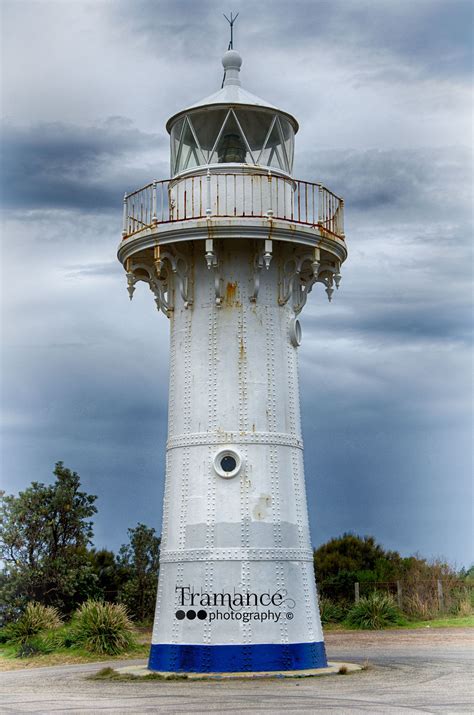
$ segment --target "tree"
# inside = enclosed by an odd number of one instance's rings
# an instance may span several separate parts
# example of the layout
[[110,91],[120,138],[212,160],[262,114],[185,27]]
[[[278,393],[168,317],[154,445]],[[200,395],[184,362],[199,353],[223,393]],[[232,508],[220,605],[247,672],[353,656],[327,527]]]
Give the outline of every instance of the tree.
[[48,485],[32,481],[31,486],[17,496],[1,494],[0,509],[0,557],[4,563],[4,572],[0,587],[0,598],[18,607],[30,599],[58,607],[64,613],[68,613],[87,597],[96,595],[96,579],[87,559],[87,550],[93,535],[91,518],[97,511],[94,503],[97,497],[80,490],[80,478],[78,474],[64,467],[62,462],[57,462],[54,469],[55,483]]
[[89,551],[88,557],[93,571],[97,579],[98,597],[105,601],[117,602],[119,592],[127,577],[126,571],[118,562],[116,556],[112,551],[105,549],[96,550],[94,548]]
[[436,559],[429,561],[418,556],[402,557],[397,551],[387,551],[370,536],[361,537],[347,532],[342,537],[334,538],[314,551],[314,562],[317,581],[321,594],[331,599],[353,601],[354,597],[354,583],[358,581],[361,586],[361,595],[366,594],[376,587],[396,593],[396,582],[401,581],[405,607],[421,613],[421,607],[433,612],[438,611],[438,581],[442,579],[446,592],[454,592],[458,579],[456,572],[449,564]]
[[346,533],[341,537],[334,538],[314,551],[314,563],[318,585],[322,593],[330,598],[341,599],[352,599],[354,594],[354,582],[375,581],[379,582],[394,581],[398,578],[402,568],[402,559],[397,552],[386,551],[378,544],[372,536],[361,537],[350,533]]
[[128,529],[129,539],[129,544],[122,546],[119,552],[118,561],[124,572],[125,581],[119,592],[119,600],[127,606],[132,617],[138,621],[148,621],[153,617],[159,569],[160,538],[156,536],[156,530],[140,523],[134,528]]

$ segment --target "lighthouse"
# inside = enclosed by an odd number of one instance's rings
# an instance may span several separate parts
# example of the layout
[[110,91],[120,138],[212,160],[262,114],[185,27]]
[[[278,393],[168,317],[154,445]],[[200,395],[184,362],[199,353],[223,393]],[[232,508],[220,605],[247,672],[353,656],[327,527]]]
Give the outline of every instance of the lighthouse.
[[327,667],[316,589],[305,489],[299,394],[298,352],[302,337],[299,317],[315,284],[330,301],[341,280],[340,268],[347,255],[343,223],[343,200],[319,183],[298,180],[293,175],[294,139],[299,127],[295,116],[242,89],[240,75],[242,57],[232,48],[223,55],[224,81],[219,91],[170,117],[166,125],[171,141],[171,176],[125,195],[123,206],[123,232],[117,255],[125,268],[130,299],[139,281],[149,285],[157,307],[170,321],[169,409],[160,569],[149,669],[167,673],[205,673],[301,671]]

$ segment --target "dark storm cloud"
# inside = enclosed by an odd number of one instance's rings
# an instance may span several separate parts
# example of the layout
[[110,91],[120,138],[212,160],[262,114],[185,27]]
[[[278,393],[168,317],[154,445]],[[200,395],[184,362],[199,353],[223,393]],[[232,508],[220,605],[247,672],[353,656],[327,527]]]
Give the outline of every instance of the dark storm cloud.
[[[406,296],[388,301],[381,296],[374,304],[359,304],[355,295],[345,297],[344,304],[351,303],[351,309],[340,313],[336,309],[331,321],[331,326],[327,328],[327,339],[334,333],[355,336],[364,341],[382,341],[388,348],[391,343],[402,340],[409,344],[423,343],[429,348],[435,342],[470,345],[472,340],[471,313],[468,305],[464,301],[453,299],[446,299],[440,285],[438,289],[438,300],[427,299],[415,300],[410,296],[409,286],[400,286],[388,278],[392,289],[396,284],[401,293],[406,287]],[[321,333],[320,319],[315,315],[309,314],[305,318],[305,326]],[[342,299],[336,296],[334,302]],[[341,295],[344,287],[341,283]]]
[[[315,152],[308,151],[298,159],[302,175],[324,177],[324,183],[344,198],[348,211],[363,211],[366,216],[382,215],[395,219],[397,210],[400,222],[411,221],[429,215],[431,223],[444,219],[455,222],[469,219],[470,210],[468,200],[472,179],[472,165],[467,148],[454,146],[448,147],[417,149],[356,151],[347,149]],[[455,193],[447,188],[454,184],[459,188]]]
[[[302,415],[310,516],[315,544],[346,530],[375,534],[386,547],[469,560],[469,401],[469,264],[468,251],[471,173],[468,152],[462,148],[469,114],[465,101],[471,49],[471,3],[454,0],[316,0],[241,2],[235,42],[244,57],[243,86],[294,112],[302,121],[296,144],[296,177],[321,182],[344,197],[349,259],[343,267],[342,285],[329,306],[322,285],[316,286],[301,317],[304,339],[300,350]],[[126,528],[142,521],[160,530],[167,403],[168,321],[157,314],[150,289],[140,284],[130,305],[122,269],[113,256],[120,238],[122,194],[168,175],[168,138],[163,128],[167,116],[220,87],[220,57],[228,42],[228,28],[222,14],[233,9],[218,0],[48,3],[9,2],[9,37],[27,37],[20,51],[16,42],[9,45],[8,115],[14,118],[5,129],[4,196],[9,208],[5,230],[5,303],[10,302],[3,364],[6,433],[2,476],[8,491],[18,491],[34,479],[48,481],[57,458],[78,471],[87,490],[100,495],[95,544],[116,548],[126,540]],[[103,122],[95,118],[123,114]]]
[[[472,31],[473,7],[470,0],[419,0],[415,4],[410,0],[400,0],[395,3],[390,0],[357,0],[299,0],[295,4],[280,0],[256,3],[249,0],[241,0],[239,7],[240,16],[235,27],[238,48],[250,45],[277,48],[285,52],[306,47],[311,53],[316,46],[333,54],[350,56],[351,67],[368,70],[371,78],[406,80],[411,76],[469,76],[472,69]],[[113,5],[113,19],[125,27],[135,42],[148,42],[151,51],[157,54],[185,52],[188,58],[208,56],[210,47],[215,51],[224,46],[228,31],[221,12],[229,12],[225,3],[207,0],[198,3],[188,0],[166,4],[149,0],[139,0],[131,5],[122,1]],[[380,60],[381,55],[392,57],[393,61],[387,65],[378,63],[370,67],[365,63],[368,53]],[[408,73],[399,66],[400,59],[411,66]]]
[[[60,298],[45,291],[41,294],[41,316],[37,316],[35,330],[11,329],[3,355],[3,443],[9,447],[2,454],[3,487],[9,492],[16,490],[14,474],[22,474],[23,484],[31,480],[50,481],[55,461],[60,459],[78,471],[85,489],[99,496],[99,511],[95,532],[98,542],[116,548],[126,540],[126,528],[142,521],[155,526],[161,515],[161,494],[164,472],[163,458],[166,435],[167,401],[166,378],[155,382],[156,364],[166,375],[168,355],[165,323],[158,320],[151,296],[139,294],[149,312],[143,317],[136,316],[141,307],[129,303],[121,277],[116,279],[107,265],[73,267],[81,274],[66,275],[65,289]],[[107,301],[98,302],[98,289],[105,277],[110,287]],[[136,489],[149,493],[147,504],[135,496]],[[50,251],[60,256],[61,247],[59,241]],[[41,269],[42,274],[48,262],[47,258]]]
[[[131,121],[121,117],[112,117],[93,126],[77,126],[60,122],[33,124],[29,126],[16,126],[6,122],[3,128],[3,149],[1,179],[2,201],[6,208],[73,208],[91,210],[117,208],[126,186],[131,190],[147,183],[154,178],[146,167],[154,157],[157,172],[161,169],[156,159],[161,149],[164,155],[168,145],[164,135],[145,134],[134,127]],[[135,165],[139,156],[141,166]]]

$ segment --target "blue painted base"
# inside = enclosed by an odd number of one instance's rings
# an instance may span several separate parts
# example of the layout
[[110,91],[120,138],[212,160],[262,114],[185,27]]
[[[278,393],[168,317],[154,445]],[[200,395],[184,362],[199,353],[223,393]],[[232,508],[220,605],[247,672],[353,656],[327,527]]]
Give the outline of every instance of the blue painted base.
[[302,670],[327,667],[327,663],[324,642],[307,643],[234,645],[159,644],[152,644],[148,666],[150,670],[162,672],[208,673],[245,672]]

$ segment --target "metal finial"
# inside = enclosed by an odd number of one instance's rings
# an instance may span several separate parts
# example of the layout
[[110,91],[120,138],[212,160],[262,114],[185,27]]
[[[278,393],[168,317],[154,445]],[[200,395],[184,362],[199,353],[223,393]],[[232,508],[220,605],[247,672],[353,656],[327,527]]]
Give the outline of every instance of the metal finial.
[[224,14],[223,14],[225,18],[228,22],[230,26],[230,40],[228,48],[229,50],[233,49],[233,26],[235,22],[235,21],[239,15],[239,13],[237,13],[234,18],[232,11],[230,14],[230,19]]

